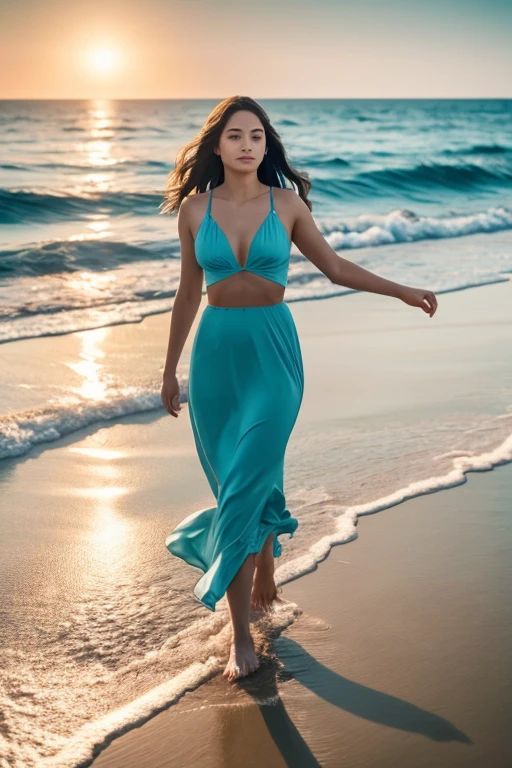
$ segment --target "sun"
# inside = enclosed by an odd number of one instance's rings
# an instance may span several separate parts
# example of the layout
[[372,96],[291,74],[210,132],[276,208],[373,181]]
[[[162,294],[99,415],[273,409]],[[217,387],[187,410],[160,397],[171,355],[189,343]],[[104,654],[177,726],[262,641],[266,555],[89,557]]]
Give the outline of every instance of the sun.
[[119,61],[118,55],[114,49],[105,47],[93,50],[90,54],[89,59],[91,67],[97,72],[102,74],[111,72],[117,68]]

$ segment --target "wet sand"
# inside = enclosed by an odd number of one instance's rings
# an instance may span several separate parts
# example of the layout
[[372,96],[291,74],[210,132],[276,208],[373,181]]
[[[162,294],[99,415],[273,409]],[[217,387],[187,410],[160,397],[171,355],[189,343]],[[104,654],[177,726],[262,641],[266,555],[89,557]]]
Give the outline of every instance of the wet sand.
[[[511,547],[512,470],[510,463],[487,473],[468,473],[466,484],[410,500],[358,520],[356,540],[334,548],[315,571],[283,586],[282,596],[302,613],[279,637],[271,637],[263,669],[253,679],[233,685],[217,673],[208,683],[183,695],[179,702],[102,746],[94,767],[185,766],[207,768],[250,766],[341,766],[507,768],[512,762],[508,720],[511,709]],[[39,445],[22,457],[4,460],[0,474],[3,534],[1,541],[5,603],[16,593],[36,594],[42,579],[46,589],[76,584],[78,560],[71,555],[87,542],[89,555],[95,552],[93,521],[104,484],[124,489],[114,516],[128,525],[134,546],[120,568],[137,570],[145,561],[169,577],[163,538],[178,519],[207,502],[211,495],[195,452],[186,406],[177,421],[157,410],[93,424],[56,441]],[[511,392],[512,282],[444,295],[434,319],[387,297],[363,294],[292,305],[304,356],[307,388],[298,424],[314,429],[325,420],[363,417],[371,420],[406,411],[413,420],[422,408],[435,415],[450,407],[450,399],[475,393],[475,410],[502,413],[493,399],[498,391]],[[5,370],[13,371],[12,386],[21,380],[34,388],[26,391],[27,403],[37,406],[38,381],[51,383],[73,373],[88,334],[72,334],[47,340],[34,339],[2,347]],[[145,370],[149,380],[156,378],[165,354],[170,316],[166,314],[109,330],[102,341],[105,364],[123,382],[130,371],[135,382]],[[117,475],[97,474],[94,453],[118,452]],[[184,568],[183,574],[192,584],[198,574]],[[184,351],[186,361],[194,335],[193,327]]]
[[[468,473],[466,484],[412,499],[378,513],[359,517],[356,540],[334,548],[315,571],[283,586],[282,596],[302,611],[296,622],[272,640],[259,675],[230,685],[220,674],[135,730],[116,739],[94,762],[95,768],[182,766],[202,768],[342,766],[480,768],[485,765],[506,768],[512,764],[512,748],[508,724],[512,701],[511,589],[512,585],[512,465],[504,464],[487,473]],[[462,382],[464,363],[476,365],[472,350],[480,349],[486,332],[491,346],[510,334],[510,324],[503,328],[499,307],[509,312],[511,283],[443,296],[451,322],[451,342],[462,348],[459,372]],[[346,302],[336,333],[350,334],[350,324],[361,335],[360,355],[375,324],[370,300],[387,301],[365,296],[322,302],[323,329],[334,323],[342,301]],[[321,322],[314,323],[315,306],[299,306],[295,312],[312,381],[315,355],[332,370],[343,364],[333,356],[326,363]],[[424,318],[398,314],[392,320],[417,329]],[[305,418],[319,418],[325,405],[318,399],[315,415],[306,400]],[[456,388],[446,351],[446,387]],[[454,321],[458,313],[472,324],[471,333]],[[446,396],[441,374],[437,371],[434,385]],[[393,400],[393,388],[385,385],[383,399]],[[421,370],[410,375],[415,384],[422,380]],[[422,394],[411,386],[411,401]],[[322,370],[322,382],[333,380]]]
[[479,768],[485,765],[506,768],[512,764],[512,743],[509,737],[509,718],[512,702],[511,604],[512,574],[512,464],[487,473],[471,473],[463,486],[419,497],[377,514],[360,517],[357,540],[335,548],[316,571],[284,586],[282,597],[297,604],[304,613],[271,644],[277,658],[258,676],[235,685],[226,683],[220,675],[144,725],[118,739],[94,762],[95,768],[182,766],[202,768],[348,766]]

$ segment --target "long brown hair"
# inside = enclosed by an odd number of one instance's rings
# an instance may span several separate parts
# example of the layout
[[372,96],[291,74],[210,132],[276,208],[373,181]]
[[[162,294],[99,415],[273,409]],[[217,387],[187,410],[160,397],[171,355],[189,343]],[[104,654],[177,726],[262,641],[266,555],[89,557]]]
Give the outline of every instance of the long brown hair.
[[267,152],[257,170],[258,180],[271,186],[286,187],[285,177],[297,187],[298,193],[311,211],[312,205],[307,196],[311,186],[308,173],[304,171],[300,172],[293,168],[288,161],[286,152],[279,135],[272,125],[266,112],[256,101],[249,97],[236,95],[222,100],[211,112],[200,131],[193,140],[178,150],[174,167],[167,179],[164,195],[164,201],[160,206],[162,215],[179,209],[182,201],[193,192],[197,193],[206,191],[209,183],[210,190],[224,182],[224,168],[221,158],[213,150],[218,144],[223,130],[230,117],[239,110],[247,110],[252,112],[260,119],[265,131]]

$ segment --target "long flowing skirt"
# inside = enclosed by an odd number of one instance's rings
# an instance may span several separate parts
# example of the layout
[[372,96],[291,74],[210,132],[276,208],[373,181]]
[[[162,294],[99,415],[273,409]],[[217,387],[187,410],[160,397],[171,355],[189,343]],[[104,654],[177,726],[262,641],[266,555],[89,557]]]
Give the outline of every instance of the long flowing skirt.
[[303,364],[299,341],[292,315],[285,302],[272,305],[248,307],[218,307],[207,305],[199,322],[191,353],[188,407],[196,447],[201,464],[217,503],[187,516],[166,538],[165,545],[171,553],[204,572],[194,588],[194,596],[213,612],[249,553],[259,553],[269,534],[273,535],[273,557],[281,556],[281,546],[277,536],[287,533],[291,539],[299,524],[287,508],[283,487],[285,450],[300,409],[304,388]]

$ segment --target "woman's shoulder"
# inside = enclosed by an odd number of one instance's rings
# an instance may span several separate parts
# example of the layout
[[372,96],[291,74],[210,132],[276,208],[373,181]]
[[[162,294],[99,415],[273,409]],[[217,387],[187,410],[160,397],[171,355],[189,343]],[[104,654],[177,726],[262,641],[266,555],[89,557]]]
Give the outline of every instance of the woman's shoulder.
[[274,199],[282,210],[289,212],[293,212],[297,203],[298,194],[293,189],[278,187],[273,187],[273,193]]
[[181,203],[180,210],[183,209],[184,214],[194,217],[198,212],[205,211],[207,206],[207,199],[209,195],[209,190],[204,192],[198,192],[188,195]]
[[290,203],[292,203],[295,198],[298,197],[297,193],[292,189],[288,188],[276,187],[272,187],[274,197]]
[[193,233],[196,233],[206,213],[208,202],[209,191],[190,194],[182,201],[180,208],[180,216]]

